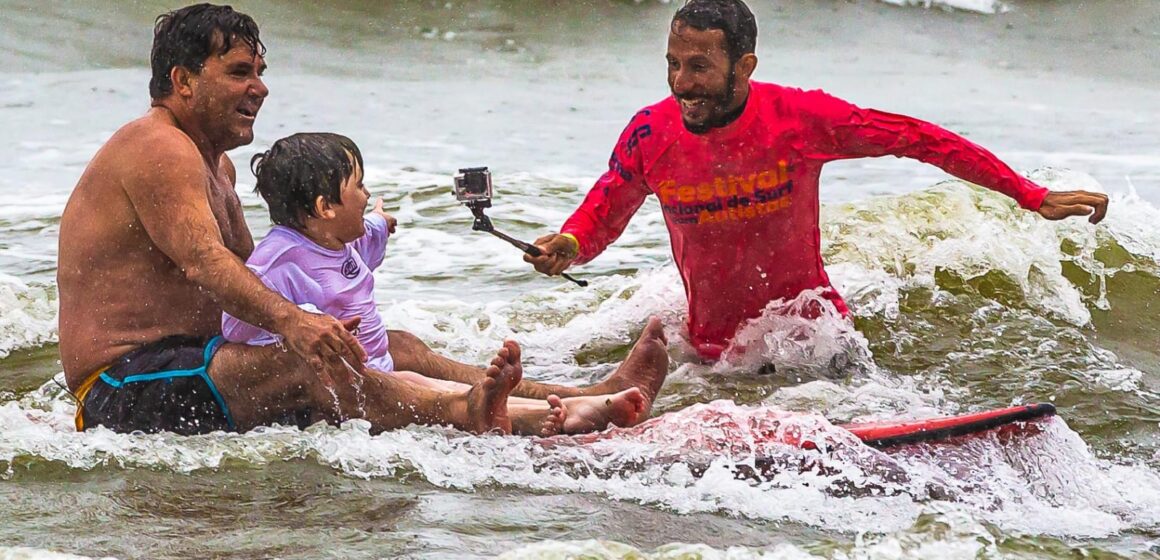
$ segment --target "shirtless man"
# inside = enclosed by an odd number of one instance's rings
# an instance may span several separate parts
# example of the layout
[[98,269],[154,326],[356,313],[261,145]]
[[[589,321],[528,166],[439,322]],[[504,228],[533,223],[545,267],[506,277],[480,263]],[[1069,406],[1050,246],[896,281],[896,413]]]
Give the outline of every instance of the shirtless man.
[[[471,391],[451,397],[363,369],[365,353],[351,332],[357,321],[344,324],[329,316],[307,313],[265,287],[242,263],[255,247],[235,191],[236,170],[225,152],[253,141],[253,123],[269,91],[260,77],[266,68],[258,27],[250,17],[226,7],[201,4],[162,15],[157,21],[152,52],[151,109],[116,132],[94,157],[72,193],[62,216],[57,280],[60,297],[60,351],[69,389],[78,397],[77,429],[100,424],[117,431],[203,433],[218,430],[244,431],[273,423],[305,425],[321,420],[336,423],[356,416],[368,420],[375,432],[440,419],[469,431],[511,430],[505,402],[511,391],[526,396],[599,394],[637,386],[652,400],[668,371],[664,340],[657,325],[651,324],[621,368],[601,384],[585,388],[551,387],[522,381],[518,367],[473,368],[436,355],[413,336],[393,331],[390,335],[399,368],[472,384]],[[222,310],[281,335],[288,350],[224,343],[219,335]]]

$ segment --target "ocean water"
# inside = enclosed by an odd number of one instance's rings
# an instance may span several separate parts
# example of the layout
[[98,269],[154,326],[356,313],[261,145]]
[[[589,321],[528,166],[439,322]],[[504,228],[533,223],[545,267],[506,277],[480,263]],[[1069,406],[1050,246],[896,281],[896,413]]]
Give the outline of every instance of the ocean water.
[[[371,437],[365,424],[186,437],[72,431],[72,401],[58,386],[55,268],[59,216],[75,180],[104,139],[147,108],[147,58],[152,18],[174,5],[152,1],[85,3],[0,1],[0,401],[0,558],[858,558],[1160,558],[1160,321],[1152,308],[1160,290],[1160,68],[1160,5],[1153,0],[1057,1],[757,1],[759,80],[824,89],[860,104],[922,117],[968,135],[1047,187],[1107,191],[1113,200],[1104,223],[1044,222],[993,193],[952,179],[933,167],[890,158],[828,165],[821,188],[824,255],[832,278],[852,306],[854,328],[831,316],[811,323],[778,316],[780,301],[739,335],[747,349],[715,365],[700,365],[680,337],[686,306],[657,204],[646,202],[619,242],[575,274],[592,282],[586,289],[533,274],[509,245],[470,230],[470,213],[450,197],[451,177],[459,167],[490,165],[498,190],[491,216],[501,230],[529,240],[560,225],[604,168],[611,146],[633,111],[666,95],[663,58],[666,24],[676,5],[657,1],[564,1],[238,2],[260,22],[268,48],[270,95],[257,122],[255,143],[230,153],[241,171],[252,154],[291,132],[327,130],[350,135],[365,152],[368,186],[401,221],[376,284],[384,318],[458,360],[483,363],[506,337],[521,341],[527,377],[558,383],[587,383],[609,374],[650,315],[661,316],[670,338],[671,371],[650,425],[590,439],[475,437],[447,429],[415,427]],[[1061,413],[1032,434],[873,450],[851,440],[835,423],[898,417],[925,417],[1040,401],[1054,403]],[[238,181],[250,226],[260,237],[269,224],[244,170]],[[770,443],[769,434],[807,434],[825,444],[821,453]]]

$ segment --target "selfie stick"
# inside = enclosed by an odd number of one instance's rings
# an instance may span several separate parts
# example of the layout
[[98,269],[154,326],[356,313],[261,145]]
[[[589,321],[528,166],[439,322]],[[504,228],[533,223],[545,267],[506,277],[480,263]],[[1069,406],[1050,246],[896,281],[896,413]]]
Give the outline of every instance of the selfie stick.
[[[484,214],[484,208],[490,205],[489,201],[472,201],[467,204],[475,217],[472,229],[476,231],[482,231],[490,233],[497,237],[504,240],[528,254],[534,257],[542,256],[542,251],[536,246],[514,238],[507,235],[495,229],[489,217]],[[564,278],[582,287],[588,286],[588,281],[577,279],[566,273],[560,273]],[[480,204],[484,202],[487,204]]]

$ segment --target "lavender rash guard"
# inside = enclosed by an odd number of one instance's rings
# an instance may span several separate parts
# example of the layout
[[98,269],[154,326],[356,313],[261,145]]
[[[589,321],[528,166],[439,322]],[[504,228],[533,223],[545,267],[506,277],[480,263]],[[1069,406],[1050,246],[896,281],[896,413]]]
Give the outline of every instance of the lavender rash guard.
[[[361,317],[357,337],[368,355],[367,367],[386,372],[395,369],[389,349],[386,328],[375,304],[373,271],[383,262],[389,233],[386,219],[376,214],[364,216],[366,231],[364,236],[338,250],[324,248],[297,231],[283,226],[274,226],[265,238],[258,243],[246,264],[267,286],[292,302],[308,310],[327,314],[342,320]],[[225,313],[222,322],[223,335],[228,341],[259,346],[276,343],[281,337]]]

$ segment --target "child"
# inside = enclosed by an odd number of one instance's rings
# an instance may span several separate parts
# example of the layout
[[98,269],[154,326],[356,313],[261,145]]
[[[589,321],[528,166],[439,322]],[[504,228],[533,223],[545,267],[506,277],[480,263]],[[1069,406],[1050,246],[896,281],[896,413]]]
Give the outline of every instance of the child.
[[[252,158],[252,170],[257,178],[256,189],[267,203],[275,226],[255,248],[246,264],[271,288],[298,305],[345,320],[360,317],[356,335],[368,354],[367,368],[442,392],[459,394],[471,388],[464,384],[428,378],[414,372],[395,372],[389,350],[387,332],[374,300],[372,271],[382,263],[388,238],[396,229],[396,220],[384,211],[379,198],[369,214],[363,216],[370,196],[363,184],[363,159],[357,146],[345,136],[327,133],[301,133],[276,141],[269,151]],[[604,429],[609,424],[634,425],[648,406],[642,393],[634,388],[610,395],[561,399],[553,394],[545,401],[512,397],[506,402],[515,433],[548,435]],[[227,340],[255,345],[275,344],[277,336],[225,313],[222,332]],[[502,371],[506,376],[522,376],[518,346],[508,340],[488,368]]]

